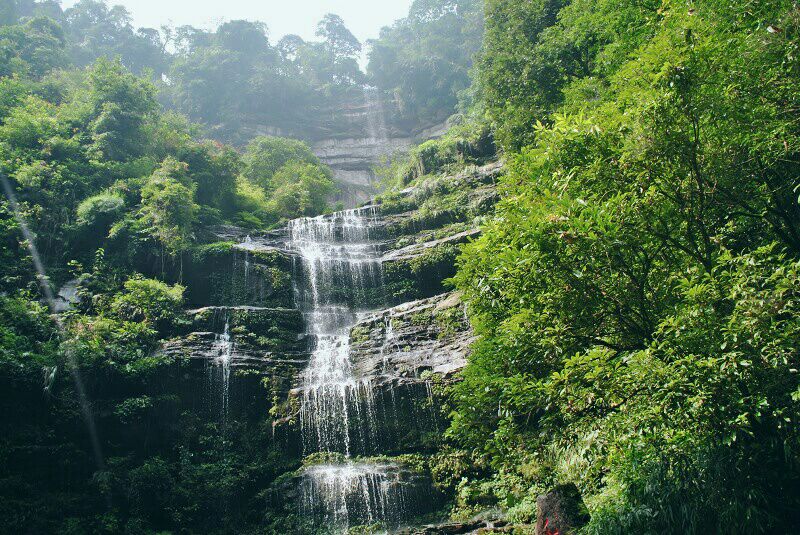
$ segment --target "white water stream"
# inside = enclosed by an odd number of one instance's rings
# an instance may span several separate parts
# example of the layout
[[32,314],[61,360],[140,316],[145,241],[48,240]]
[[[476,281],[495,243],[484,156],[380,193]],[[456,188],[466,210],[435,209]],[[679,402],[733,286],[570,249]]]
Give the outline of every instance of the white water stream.
[[215,335],[214,349],[216,354],[213,364],[221,369],[222,383],[222,412],[223,422],[226,422],[229,409],[230,393],[230,385],[231,361],[234,354],[234,343],[230,334],[230,322],[226,314],[225,324],[223,333]]
[[294,220],[289,224],[290,245],[302,258],[302,273],[297,277],[296,300],[306,318],[308,333],[313,341],[311,360],[303,375],[300,418],[304,452],[334,452],[347,454],[363,453],[368,449],[375,433],[374,402],[371,385],[354,377],[350,360],[349,347],[350,331],[359,319],[359,308],[369,299],[369,292],[381,290],[380,250],[378,244],[370,239],[370,223],[375,217],[374,209],[367,208],[336,213],[330,216]]
[[385,110],[382,95],[380,90],[374,87],[364,86],[363,93],[367,131],[369,137],[375,144],[376,150],[380,153],[386,150],[387,142],[389,138],[388,130],[385,117]]
[[350,356],[350,331],[360,318],[366,305],[378,298],[374,293],[383,290],[379,243],[370,235],[377,216],[374,208],[367,207],[323,216],[292,221],[289,226],[290,246],[301,257],[302,271],[296,278],[296,301],[306,318],[308,333],[313,341],[312,356],[302,378],[300,419],[304,453],[323,452],[344,454],[348,460],[340,464],[315,465],[305,472],[302,485],[303,507],[305,513],[321,519],[328,528],[344,532],[352,524],[395,523],[404,517],[404,486],[393,479],[390,466],[351,461],[350,456],[371,452],[377,443],[378,432],[373,384],[354,376]]
[[403,519],[407,513],[407,503],[413,503],[415,497],[408,494],[408,487],[399,482],[393,466],[352,462],[348,464],[334,464],[313,466],[306,471],[302,486],[302,510],[305,515],[324,518],[324,523],[329,529],[345,531],[351,524],[373,525],[377,523],[394,523]]

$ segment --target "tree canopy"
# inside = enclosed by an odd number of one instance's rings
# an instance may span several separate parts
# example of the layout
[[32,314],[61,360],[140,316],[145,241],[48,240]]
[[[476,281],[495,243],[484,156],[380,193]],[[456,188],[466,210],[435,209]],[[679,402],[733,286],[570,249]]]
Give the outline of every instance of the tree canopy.
[[739,4],[713,0],[692,2],[502,1],[488,0],[484,46],[477,68],[478,92],[506,154],[509,170],[496,217],[461,254],[455,285],[464,293],[479,340],[454,396],[455,410],[449,434],[494,470],[493,495],[521,520],[534,513],[528,497],[556,483],[575,481],[593,506],[589,533],[791,531],[796,528],[798,435],[794,423],[798,417],[798,261],[800,140],[798,126],[797,5],[780,0]]
[[396,22],[391,26],[383,28],[378,39],[369,42],[369,61],[367,73],[372,84],[392,94],[398,101],[401,115],[406,121],[417,122],[427,120],[442,121],[456,109],[460,93],[466,91],[470,85],[469,73],[473,58],[480,48],[483,29],[483,2],[476,0],[415,0],[411,5],[409,16]]

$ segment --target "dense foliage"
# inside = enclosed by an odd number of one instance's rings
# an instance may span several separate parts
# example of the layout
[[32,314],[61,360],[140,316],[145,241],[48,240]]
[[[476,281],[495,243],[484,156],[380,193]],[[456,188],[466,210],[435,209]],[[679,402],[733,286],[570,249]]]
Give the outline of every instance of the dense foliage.
[[399,106],[399,119],[416,124],[421,122],[443,120],[455,109],[460,93],[464,93],[470,85],[469,72],[474,54],[479,50],[483,28],[482,2],[477,0],[416,0],[412,3],[408,17],[398,21],[390,27],[383,28],[379,38],[370,42],[368,73],[371,83],[392,93]]
[[204,123],[213,134],[221,138],[239,143],[246,142],[252,135],[251,131],[266,125],[284,132],[307,138],[318,137],[322,110],[333,107],[354,92],[360,95],[357,85],[364,79],[355,59],[361,46],[336,15],[328,15],[320,24],[318,33],[322,39],[318,42],[307,42],[294,35],[286,36],[274,45],[270,44],[265,24],[239,20],[224,23],[214,33],[181,26],[173,32],[178,51],[172,56],[166,84],[162,89],[162,99],[184,112],[193,120]]
[[[455,111],[458,93],[469,87],[468,70],[480,45],[482,28],[481,3],[474,0],[416,0],[408,16],[382,31],[380,38],[369,44],[369,74],[363,74],[357,62],[363,48],[338,15],[328,13],[318,24],[316,41],[307,41],[296,35],[287,35],[272,43],[265,23],[242,20],[227,21],[212,31],[185,25],[134,29],[130,13],[123,6],[110,6],[101,0],[81,0],[65,10],[55,1],[7,0],[0,14],[0,52],[8,58],[37,55],[37,62],[24,64],[28,68],[48,69],[69,62],[76,67],[87,66],[100,57],[117,58],[133,73],[150,77],[158,86],[160,102],[204,126],[206,133],[220,140],[244,145],[266,126],[274,132],[307,140],[320,139],[331,135],[343,137],[361,135],[341,112],[363,105],[363,84],[376,85],[399,112],[388,117],[395,126],[408,130],[442,121]],[[11,60],[6,68],[16,73],[20,66]]]
[[[18,193],[33,231],[46,233],[47,240],[38,244],[46,265],[63,266],[67,260],[84,260],[101,243],[123,265],[146,265],[150,256],[168,253],[175,258],[199,238],[197,226],[230,221],[252,226],[271,225],[284,218],[323,212],[333,187],[331,175],[301,142],[275,140],[298,147],[298,154],[283,155],[278,145],[253,143],[244,156],[225,146],[193,139],[193,127],[182,118],[158,111],[154,87],[126,72],[120,64],[101,60],[86,71],[56,72],[37,84],[16,77],[3,80],[4,121],[0,129],[3,170],[19,186]],[[280,171],[280,183],[255,182],[241,173],[247,160],[277,158],[270,153],[280,154],[286,165]],[[55,83],[62,84],[55,96],[46,93]]]
[[800,525],[800,437],[796,431],[800,410],[800,315],[800,204],[800,132],[798,128],[800,12],[792,1],[727,2],[553,1],[487,1],[486,36],[478,70],[478,90],[510,165],[496,219],[485,227],[482,237],[464,249],[455,283],[464,293],[479,340],[461,382],[452,393],[455,406],[450,434],[496,475],[461,484],[462,515],[493,501],[510,509],[513,519],[531,520],[535,494],[556,483],[576,482],[593,514],[587,533],[794,532]]
[[[162,110],[154,83],[131,73],[122,61],[103,58],[114,50],[94,49],[84,68],[69,34],[81,27],[79,11],[67,10],[68,32],[50,18],[34,17],[0,28],[0,166],[4,193],[0,206],[0,371],[3,383],[0,453],[3,529],[35,533],[140,533],[175,526],[202,532],[256,523],[259,514],[249,501],[293,461],[270,446],[271,432],[248,414],[223,421],[191,385],[191,365],[159,353],[164,341],[186,329],[186,292],[183,265],[216,250],[229,250],[230,244],[214,244],[213,226],[234,224],[256,230],[274,226],[286,218],[324,213],[335,189],[330,170],[320,163],[303,142],[278,138],[257,139],[244,152],[199,137],[200,129],[180,115]],[[82,2],[74,9],[97,8],[85,23],[83,46],[92,46],[92,35],[112,30],[101,28],[104,18],[125,15],[99,4]],[[55,318],[48,311],[76,298],[70,310]],[[237,431],[249,438],[231,447],[226,437]],[[46,297],[62,286],[61,300],[48,304]],[[46,5],[17,6],[39,13]],[[274,162],[269,175],[258,162]]]

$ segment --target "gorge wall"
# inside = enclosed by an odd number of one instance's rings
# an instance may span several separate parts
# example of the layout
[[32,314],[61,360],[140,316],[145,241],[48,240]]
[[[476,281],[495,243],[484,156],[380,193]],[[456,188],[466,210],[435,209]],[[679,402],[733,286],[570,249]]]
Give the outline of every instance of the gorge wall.
[[290,129],[261,125],[252,125],[249,129],[252,135],[274,135],[295,137],[307,141],[319,159],[331,168],[340,191],[336,198],[349,207],[365,202],[377,192],[375,168],[399,151],[404,151],[421,142],[442,136],[448,127],[445,117],[431,117],[429,121],[421,123],[399,120],[401,110],[392,95],[369,86],[351,88],[341,94],[334,95],[313,114],[314,120],[311,124],[299,124]]
[[496,197],[494,182],[503,166],[491,164],[448,176],[432,177],[422,186],[376,199],[364,208],[291,222],[287,228],[261,235],[248,235],[232,227],[216,229],[221,240],[198,251],[187,273],[190,324],[161,350],[176,363],[174,379],[163,378],[164,393],[177,383],[204,383],[189,404],[206,406],[209,417],[221,423],[221,434],[234,450],[237,442],[259,442],[264,449],[242,454],[281,458],[280,468],[259,475],[257,488],[243,490],[242,502],[262,512],[259,524],[282,534],[288,525],[297,533],[343,532],[360,524],[393,531],[437,520],[451,493],[430,473],[426,459],[437,452],[446,424],[440,390],[464,366],[472,337],[458,294],[448,293],[443,281],[454,273],[458,245],[478,233],[474,224],[491,211]]

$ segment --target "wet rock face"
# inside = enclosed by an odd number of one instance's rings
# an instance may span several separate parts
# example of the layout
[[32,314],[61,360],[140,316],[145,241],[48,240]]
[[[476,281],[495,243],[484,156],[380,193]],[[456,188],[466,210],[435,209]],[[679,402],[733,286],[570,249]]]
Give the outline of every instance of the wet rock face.
[[[394,195],[390,201],[384,199],[360,210],[372,210],[376,217],[370,225],[370,239],[375,241],[380,253],[375,259],[381,263],[382,285],[368,285],[361,289],[365,294],[361,304],[374,308],[432,297],[447,291],[442,282],[456,273],[455,260],[462,244],[479,236],[478,218],[491,212],[498,198],[495,183],[504,170],[503,163],[495,162],[482,166],[474,166],[455,175],[437,178]],[[215,270],[232,276],[227,280],[221,280],[219,286],[225,295],[213,297],[209,304],[245,304],[263,306],[293,306],[291,288],[304,274],[297,268],[303,261],[289,243],[287,229],[245,237],[242,231],[234,228],[221,228],[218,235],[241,240],[232,250],[237,256]],[[324,291],[336,292],[343,290],[334,285]],[[331,219],[330,215],[320,219]]]
[[363,112],[364,116],[371,115],[376,124],[369,128],[365,137],[335,138],[321,140],[312,145],[312,150],[320,161],[332,168],[334,176],[342,191],[340,198],[347,206],[354,206],[358,203],[368,200],[370,196],[376,193],[375,183],[377,178],[375,171],[386,159],[398,152],[406,151],[417,143],[443,135],[447,129],[447,123],[438,124],[417,132],[402,132],[380,126],[379,117],[382,112],[373,109]]
[[[380,311],[361,319],[349,332],[349,362],[352,372],[353,396],[345,412],[349,414],[348,437],[350,451],[366,455],[420,451],[447,427],[437,396],[439,382],[452,380],[454,374],[464,366],[473,337],[457,295],[447,294]],[[302,390],[290,392],[290,397],[303,396]]]
[[312,149],[322,162],[330,166],[341,189],[340,199],[349,207],[365,201],[375,193],[374,183],[376,178],[374,169],[386,159],[399,151],[405,151],[416,143],[443,135],[447,128],[447,123],[409,129],[391,123],[389,119],[397,114],[396,104],[380,91],[374,88],[364,87],[361,93],[335,112],[340,123],[348,126],[335,128],[340,135],[315,137]]
[[342,533],[349,527],[353,532],[361,533],[360,528],[368,528],[363,533],[384,533],[373,529],[380,527],[394,533],[405,532],[398,528],[417,517],[435,511],[444,504],[444,496],[434,488],[429,472],[401,461],[384,458],[367,458],[348,460],[341,458],[326,459],[320,459],[281,478],[265,493],[268,510],[279,518],[297,514],[298,525],[293,525],[292,533]]
[[441,238],[414,244],[387,253],[384,257],[384,293],[387,303],[402,303],[434,296],[447,291],[444,281],[456,274],[456,261],[462,244],[479,235],[478,230],[468,230]]
[[252,370],[273,377],[275,384],[280,384],[283,391],[288,392],[296,381],[297,376],[308,363],[307,343],[303,335],[304,321],[301,312],[292,309],[241,306],[237,307],[207,307],[190,311],[191,325],[186,334],[166,343],[162,350],[163,354],[178,359],[198,360],[213,364],[222,357],[221,337],[227,332],[228,337],[231,368]]
[[362,379],[368,379],[375,385],[418,383],[425,381],[426,372],[436,374],[443,378],[449,378],[465,365],[470,346],[474,338],[467,321],[458,294],[451,293],[408,303],[382,311],[363,320],[351,330],[351,358],[356,376]]
[[299,458],[301,447],[295,432],[291,428],[291,407],[288,401],[290,391],[298,382],[310,358],[302,314],[296,309],[239,306],[235,307],[206,307],[188,312],[191,322],[183,334],[165,343],[160,356],[173,359],[171,371],[160,378],[163,392],[180,392],[187,405],[212,420],[247,419],[257,426],[271,418],[272,441],[280,445],[288,459]]
[[559,485],[537,499],[537,514],[536,535],[569,535],[588,523],[590,516],[578,489],[573,483]]
[[456,273],[456,261],[461,245],[477,237],[480,218],[490,213],[497,200],[495,182],[503,171],[503,164],[495,162],[481,167],[473,167],[456,175],[429,179],[420,185],[383,199],[379,207],[382,218],[380,230],[386,242],[383,258],[385,290],[388,301],[395,303],[430,297],[447,291],[442,282]]
[[373,169],[380,163],[381,158],[390,156],[395,152],[409,149],[412,144],[412,137],[405,137],[381,139],[377,137],[365,137],[363,138],[335,139],[324,140],[314,144],[312,148],[315,154],[322,162],[331,167],[337,180],[346,184],[360,186],[366,191],[371,187],[375,177]]
[[241,248],[232,242],[219,242],[197,249],[186,263],[184,271],[184,283],[187,287],[186,298],[190,306],[232,306],[289,307],[293,306],[291,285],[292,261],[290,256],[273,247],[265,247],[257,252]]
[[481,166],[472,166],[455,175],[426,180],[417,186],[408,188],[389,199],[382,199],[380,206],[382,217],[381,225],[386,236],[397,241],[390,248],[395,249],[402,247],[412,238],[417,242],[429,234],[424,232],[445,228],[454,223],[463,222],[471,223],[472,217],[489,213],[499,198],[496,187],[496,182],[505,171],[504,163],[500,162],[494,162]]

